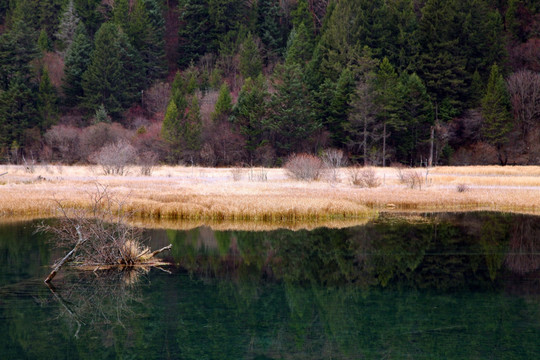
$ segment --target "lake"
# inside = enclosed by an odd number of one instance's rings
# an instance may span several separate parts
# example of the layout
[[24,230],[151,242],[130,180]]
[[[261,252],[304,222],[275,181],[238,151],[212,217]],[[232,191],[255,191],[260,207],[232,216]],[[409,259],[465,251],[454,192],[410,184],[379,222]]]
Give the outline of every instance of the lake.
[[34,234],[36,221],[0,225],[0,358],[6,359],[451,359],[540,359],[540,217],[492,213],[463,213],[459,214],[383,215],[365,225],[341,229],[253,231],[215,231],[205,226],[188,231],[164,230],[145,230],[153,249],[172,243],[172,252],[166,256],[175,266],[131,272],[85,272],[63,269],[53,281],[54,289],[49,288],[42,282],[50,270],[49,265],[64,254],[52,248],[44,235]]

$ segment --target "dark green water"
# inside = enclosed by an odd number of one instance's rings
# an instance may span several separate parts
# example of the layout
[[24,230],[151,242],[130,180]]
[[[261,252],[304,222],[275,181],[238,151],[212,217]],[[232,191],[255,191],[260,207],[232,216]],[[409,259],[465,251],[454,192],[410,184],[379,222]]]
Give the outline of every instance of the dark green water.
[[205,227],[187,232],[157,230],[147,231],[154,248],[172,241],[173,251],[169,258],[178,264],[169,274],[156,269],[144,274],[62,272],[54,281],[54,293],[42,283],[50,263],[63,254],[53,253],[42,236],[33,235],[34,223],[0,225],[0,359],[536,359],[540,358],[540,217],[483,214],[429,215],[409,221],[387,216],[364,226],[339,230],[248,232],[214,232]]

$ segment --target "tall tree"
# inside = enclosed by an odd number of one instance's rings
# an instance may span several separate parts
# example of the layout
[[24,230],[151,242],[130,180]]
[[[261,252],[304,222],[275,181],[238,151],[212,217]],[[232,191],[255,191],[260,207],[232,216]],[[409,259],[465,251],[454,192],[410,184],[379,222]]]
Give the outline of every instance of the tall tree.
[[258,148],[265,144],[265,137],[267,113],[268,112],[267,103],[269,99],[269,94],[266,86],[265,79],[261,73],[257,78],[247,78],[239,93],[237,103],[234,105],[231,118],[232,122],[239,128],[239,132],[243,135],[246,141],[246,149],[249,161],[256,161],[256,153]]
[[262,62],[257,44],[255,42],[251,33],[248,33],[247,37],[243,42],[240,49],[240,61],[239,68],[240,72],[244,78],[255,78],[262,73]]
[[314,151],[316,144],[314,137],[317,131],[321,129],[321,125],[314,113],[311,95],[303,81],[302,70],[298,64],[284,64],[276,67],[274,72],[273,85],[276,90],[272,97],[270,104],[271,112],[268,123],[271,137],[271,141],[276,150],[276,156],[284,158],[293,152],[306,151]]
[[502,150],[504,145],[508,140],[507,136],[513,127],[513,120],[510,111],[510,103],[508,94],[504,80],[499,70],[498,66],[494,64],[491,69],[490,76],[487,85],[486,93],[481,102],[482,106],[482,113],[484,120],[482,127],[482,135],[487,142],[497,148],[499,160],[501,165],[505,165],[508,159]]
[[48,129],[58,121],[58,100],[56,90],[51,82],[47,69],[44,67],[42,70],[37,101],[37,109],[41,117],[40,127],[43,132]]
[[82,83],[85,107],[93,112],[102,104],[113,118],[119,118],[123,110],[135,99],[141,84],[140,60],[125,36],[115,24],[105,23],[95,35],[94,47],[88,68],[83,75]]
[[83,23],[81,22],[78,26],[75,36],[71,45],[67,50],[65,58],[64,76],[62,86],[67,105],[74,105],[78,103],[84,95],[82,85],[82,78],[90,63],[90,56],[92,52],[93,46],[87,34]]
[[226,83],[223,83],[220,89],[218,97],[216,102],[214,112],[210,115],[214,123],[217,123],[228,120],[229,117],[232,111],[232,100],[228,86]]
[[258,10],[256,27],[257,29],[257,33],[262,42],[268,50],[267,59],[271,56],[272,52],[280,55],[284,51],[286,38],[286,34],[288,31],[288,27],[285,23],[283,13],[279,5],[279,1],[275,0],[258,0],[257,10]]
[[378,70],[375,82],[376,95],[376,99],[379,109],[378,115],[377,117],[382,129],[381,137],[382,141],[382,166],[386,167],[387,151],[387,142],[392,130],[400,129],[403,125],[401,120],[397,115],[397,111],[399,107],[399,101],[398,80],[397,74],[386,56],[381,63]]

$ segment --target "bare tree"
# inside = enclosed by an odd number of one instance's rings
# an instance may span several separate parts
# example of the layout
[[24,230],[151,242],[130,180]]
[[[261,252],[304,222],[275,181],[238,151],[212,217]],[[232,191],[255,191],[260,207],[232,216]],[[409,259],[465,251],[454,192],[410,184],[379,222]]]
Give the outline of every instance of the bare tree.
[[124,140],[119,141],[105,146],[95,153],[90,157],[91,161],[101,166],[105,175],[125,175],[127,166],[131,164],[135,164],[137,161],[137,153],[135,148],[131,144]]
[[540,74],[527,70],[520,70],[510,76],[507,80],[507,85],[515,118],[517,119],[521,127],[523,137],[525,138],[532,127],[540,125]]

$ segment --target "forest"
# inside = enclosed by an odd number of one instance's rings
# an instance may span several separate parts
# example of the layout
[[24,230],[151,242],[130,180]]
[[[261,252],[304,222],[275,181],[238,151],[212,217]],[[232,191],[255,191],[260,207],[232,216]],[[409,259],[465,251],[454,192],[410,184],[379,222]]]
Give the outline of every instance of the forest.
[[384,166],[399,164],[408,166],[494,164],[540,164],[540,1],[534,0],[49,0],[4,0],[0,2],[0,163],[36,162],[74,164],[97,163],[108,157],[121,155],[131,163],[198,164],[208,166],[264,165],[279,166],[293,153],[317,153],[330,148],[342,150],[354,164]]

